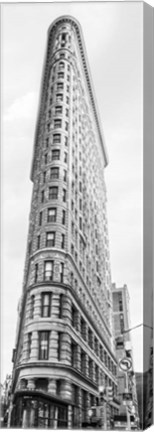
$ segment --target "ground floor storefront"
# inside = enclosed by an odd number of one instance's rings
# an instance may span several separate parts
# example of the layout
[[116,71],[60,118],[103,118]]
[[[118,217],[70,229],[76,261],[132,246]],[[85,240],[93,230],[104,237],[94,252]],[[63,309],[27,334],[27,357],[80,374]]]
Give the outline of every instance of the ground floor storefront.
[[49,428],[54,429],[63,428],[67,428],[71,425],[72,421],[77,423],[78,413],[78,408],[70,405],[64,402],[58,402],[58,401],[41,396],[37,395],[18,395],[15,399],[12,408],[11,416],[11,420],[10,427],[27,428]]

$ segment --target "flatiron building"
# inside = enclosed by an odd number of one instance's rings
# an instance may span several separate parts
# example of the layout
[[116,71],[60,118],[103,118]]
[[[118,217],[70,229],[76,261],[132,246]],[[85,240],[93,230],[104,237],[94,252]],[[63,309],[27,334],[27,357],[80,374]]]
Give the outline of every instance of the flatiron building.
[[104,179],[104,172],[108,159],[94,94],[82,33],[79,23],[73,17],[63,16],[54,21],[48,31],[47,46],[42,77],[39,107],[36,127],[31,174],[33,185],[22,295],[19,306],[19,313],[15,348],[13,354],[12,402],[10,414],[10,425],[21,427],[65,428],[82,427],[88,420],[88,408],[99,404],[99,385],[113,387],[113,398],[108,409],[112,415],[118,411],[117,390],[117,365],[114,349],[112,326],[112,309],[111,282],[106,203],[106,189]]

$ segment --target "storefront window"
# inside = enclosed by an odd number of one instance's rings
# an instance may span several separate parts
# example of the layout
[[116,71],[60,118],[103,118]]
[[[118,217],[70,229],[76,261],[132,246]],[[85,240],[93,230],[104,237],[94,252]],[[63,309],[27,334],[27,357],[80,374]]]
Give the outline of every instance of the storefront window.
[[56,403],[55,401],[51,401],[45,400],[40,397],[37,398],[25,396],[23,397],[19,397],[16,399],[12,415],[11,426],[30,428],[32,427],[45,429],[44,428],[58,429],[56,428],[67,428],[67,415],[68,407],[65,405]]

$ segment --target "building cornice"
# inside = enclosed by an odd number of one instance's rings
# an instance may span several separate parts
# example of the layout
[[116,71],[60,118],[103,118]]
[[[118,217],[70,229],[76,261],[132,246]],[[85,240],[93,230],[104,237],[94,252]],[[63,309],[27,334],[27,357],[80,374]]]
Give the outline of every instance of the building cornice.
[[34,141],[34,147],[31,173],[30,177],[33,182],[34,177],[34,173],[37,145],[38,136],[39,132],[39,128],[41,120],[41,116],[43,115],[44,97],[45,98],[47,82],[47,76],[49,71],[50,51],[50,41],[54,32],[59,25],[66,23],[70,24],[75,30],[78,42],[78,46],[80,51],[81,59],[84,72],[89,93],[91,104],[93,110],[94,116],[96,123],[97,129],[101,144],[104,158],[104,165],[106,166],[108,163],[108,157],[103,134],[98,113],[98,109],[96,105],[96,101],[94,93],[90,71],[88,63],[86,50],[83,36],[81,27],[78,21],[74,17],[68,16],[61,16],[54,21],[51,25],[48,30],[48,37],[46,53],[45,58],[41,83],[39,105],[35,132]]

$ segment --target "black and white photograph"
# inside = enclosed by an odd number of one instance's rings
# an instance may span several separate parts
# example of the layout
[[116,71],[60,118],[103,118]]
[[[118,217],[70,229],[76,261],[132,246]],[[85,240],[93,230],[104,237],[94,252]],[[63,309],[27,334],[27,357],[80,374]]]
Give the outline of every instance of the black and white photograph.
[[[143,46],[144,34],[144,2],[109,2],[4,3],[1,7],[1,72],[2,94],[1,111],[2,115],[1,188],[2,209],[1,216],[1,240],[2,248],[1,270],[1,428],[136,430],[148,428],[153,423],[153,302],[152,289],[145,291],[144,221],[149,219],[144,216],[144,156],[146,149],[144,142],[144,76],[143,72],[144,54]],[[149,312],[144,320],[144,295],[147,299]]]

